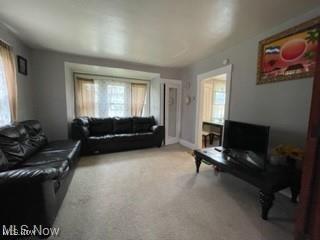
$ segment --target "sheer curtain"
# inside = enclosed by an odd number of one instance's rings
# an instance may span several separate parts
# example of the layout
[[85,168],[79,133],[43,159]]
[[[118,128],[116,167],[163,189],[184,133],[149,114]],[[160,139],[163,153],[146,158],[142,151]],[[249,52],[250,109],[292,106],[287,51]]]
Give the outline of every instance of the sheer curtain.
[[225,101],[226,81],[220,80],[214,80],[213,85],[213,104],[212,119],[215,121],[219,122],[223,122],[224,120]]
[[16,121],[17,117],[17,94],[16,71],[14,58],[14,55],[10,47],[6,44],[0,41],[0,81],[1,85],[0,96],[0,110],[1,115],[0,120],[0,124],[7,124]]
[[131,115],[130,108],[130,97],[131,93],[130,88],[130,82],[125,82],[110,80],[95,80],[96,89],[97,93],[96,100],[97,110],[96,117],[127,117]]
[[131,115],[134,116],[142,116],[145,105],[146,98],[147,92],[147,85],[145,84],[140,84],[132,83],[131,86]]
[[76,89],[75,93],[76,107],[76,116],[91,116],[103,118],[110,117],[120,117],[141,116],[149,109],[145,109],[148,85],[143,83],[137,83],[129,81],[119,80],[113,78],[95,79],[86,79],[78,77],[77,76],[75,85]]
[[94,81],[93,79],[89,79],[77,78],[75,83],[76,101],[76,115],[79,116],[86,116],[93,117],[96,115],[95,98],[95,86]]
[[213,103],[212,101],[213,97],[213,88],[211,80],[210,82],[206,83],[206,82],[204,83],[203,104],[203,120],[211,122],[212,111]]

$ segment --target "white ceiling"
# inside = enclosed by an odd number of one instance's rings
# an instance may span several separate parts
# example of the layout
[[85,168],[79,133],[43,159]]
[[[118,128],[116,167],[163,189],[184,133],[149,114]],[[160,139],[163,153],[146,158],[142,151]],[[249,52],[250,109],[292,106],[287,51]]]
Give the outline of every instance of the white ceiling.
[[179,67],[187,65],[209,54],[222,49],[283,22],[319,5],[319,0],[176,0],[26,0],[0,0],[0,20],[4,23],[31,47],[48,49],[89,56],[117,59],[161,66]]

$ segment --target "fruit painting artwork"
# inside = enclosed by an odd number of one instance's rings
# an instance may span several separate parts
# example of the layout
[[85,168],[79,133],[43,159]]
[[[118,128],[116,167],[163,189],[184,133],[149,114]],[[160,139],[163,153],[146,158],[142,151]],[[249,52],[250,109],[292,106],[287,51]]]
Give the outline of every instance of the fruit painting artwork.
[[281,33],[264,40],[259,43],[259,56],[258,65],[257,84],[302,78],[304,78],[313,76],[315,69],[316,58],[320,34],[320,30],[319,26],[320,22],[320,18],[317,18]]

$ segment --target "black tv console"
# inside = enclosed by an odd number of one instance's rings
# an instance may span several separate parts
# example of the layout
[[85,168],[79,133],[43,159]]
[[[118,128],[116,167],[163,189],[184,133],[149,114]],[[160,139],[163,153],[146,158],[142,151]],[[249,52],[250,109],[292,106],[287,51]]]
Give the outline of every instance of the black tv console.
[[266,220],[268,219],[268,213],[272,206],[275,198],[273,194],[283,189],[290,187],[292,195],[291,202],[297,202],[297,197],[299,193],[300,185],[300,175],[293,165],[283,166],[274,166],[266,163],[263,169],[249,166],[241,163],[241,161],[237,162],[236,159],[232,159],[225,153],[223,148],[207,148],[205,149],[195,150],[194,152],[196,168],[196,172],[199,173],[199,169],[202,162],[206,164],[210,164],[215,166],[223,172],[227,172],[243,180],[256,187],[260,190],[260,202],[262,206],[262,218]]

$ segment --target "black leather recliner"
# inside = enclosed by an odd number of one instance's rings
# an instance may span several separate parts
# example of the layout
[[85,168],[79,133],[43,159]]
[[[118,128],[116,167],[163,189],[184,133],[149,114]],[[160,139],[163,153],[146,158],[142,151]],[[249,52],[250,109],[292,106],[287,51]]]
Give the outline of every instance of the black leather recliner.
[[136,149],[151,147],[161,147],[164,140],[164,126],[160,126],[156,124],[154,117],[141,117],[119,118],[97,118],[81,117],[73,120],[71,130],[72,139],[81,140],[82,144],[82,153],[84,154],[105,153]]
[[[44,227],[51,227],[61,204],[66,193],[77,163],[80,150],[80,141],[67,140],[48,142],[39,122],[35,120],[29,120],[0,128],[0,190],[1,194],[0,201],[0,225],[7,225],[11,224],[18,225],[41,225]],[[0,232],[1,237],[2,231]]]

